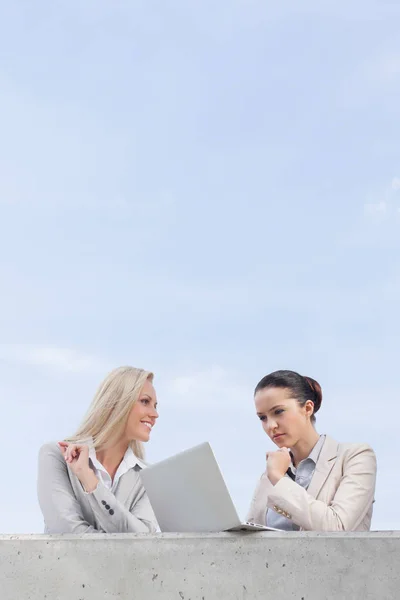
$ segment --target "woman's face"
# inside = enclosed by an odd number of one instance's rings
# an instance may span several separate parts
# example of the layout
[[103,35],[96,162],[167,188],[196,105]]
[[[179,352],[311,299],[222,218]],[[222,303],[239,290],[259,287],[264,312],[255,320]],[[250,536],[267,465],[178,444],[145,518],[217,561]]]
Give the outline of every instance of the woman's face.
[[129,415],[125,432],[126,438],[130,441],[134,440],[144,442],[149,441],[152,428],[158,418],[156,393],[152,383],[150,380],[146,380],[138,399],[134,404]]
[[293,448],[299,441],[307,436],[311,422],[311,418],[313,411],[313,405],[312,401],[307,401],[305,405],[301,407],[296,399],[292,397],[292,393],[290,389],[272,387],[263,389],[258,391],[255,396],[255,403],[257,414],[261,421],[264,430],[273,442],[279,447],[284,447]]

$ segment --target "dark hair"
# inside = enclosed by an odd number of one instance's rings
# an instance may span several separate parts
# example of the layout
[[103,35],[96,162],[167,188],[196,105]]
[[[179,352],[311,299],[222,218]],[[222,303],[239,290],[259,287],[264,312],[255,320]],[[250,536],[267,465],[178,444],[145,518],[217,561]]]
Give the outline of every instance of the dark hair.
[[263,389],[277,387],[290,389],[294,396],[302,407],[304,406],[307,400],[311,400],[314,405],[314,412],[311,420],[315,422],[315,414],[320,408],[322,401],[322,390],[320,384],[315,380],[310,377],[303,376],[296,372],[288,370],[278,370],[262,378],[256,386],[254,394]]

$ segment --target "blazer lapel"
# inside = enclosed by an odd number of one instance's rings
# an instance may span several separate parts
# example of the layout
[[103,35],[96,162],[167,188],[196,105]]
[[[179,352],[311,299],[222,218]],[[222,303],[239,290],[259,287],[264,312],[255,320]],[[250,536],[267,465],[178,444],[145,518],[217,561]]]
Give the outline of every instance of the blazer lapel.
[[335,463],[338,453],[338,443],[327,435],[324,444],[320,453],[312,479],[308,488],[308,493],[315,498],[316,498],[330,473]]

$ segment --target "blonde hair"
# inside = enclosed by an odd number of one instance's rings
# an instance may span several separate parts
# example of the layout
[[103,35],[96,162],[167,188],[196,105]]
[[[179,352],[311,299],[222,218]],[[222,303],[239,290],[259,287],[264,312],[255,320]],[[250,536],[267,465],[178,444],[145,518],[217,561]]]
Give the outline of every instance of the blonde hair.
[[[133,406],[138,399],[146,380],[153,381],[153,373],[137,368],[126,366],[115,369],[109,373],[100,385],[82,422],[76,433],[65,441],[73,443],[83,443],[92,437],[95,450],[110,448],[120,440],[124,433],[128,417]],[[129,444],[137,458],[144,458],[144,450],[141,442],[134,440]]]

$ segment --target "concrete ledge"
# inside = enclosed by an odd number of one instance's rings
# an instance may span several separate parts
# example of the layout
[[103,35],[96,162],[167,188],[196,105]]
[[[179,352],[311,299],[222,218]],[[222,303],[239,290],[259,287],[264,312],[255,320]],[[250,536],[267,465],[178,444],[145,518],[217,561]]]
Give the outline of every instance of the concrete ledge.
[[117,535],[57,536],[31,535],[0,536],[0,556],[1,600],[100,600],[104,599],[167,600],[248,600],[258,598],[280,600],[342,600],[395,599],[400,597],[400,532],[344,533],[271,533]]

